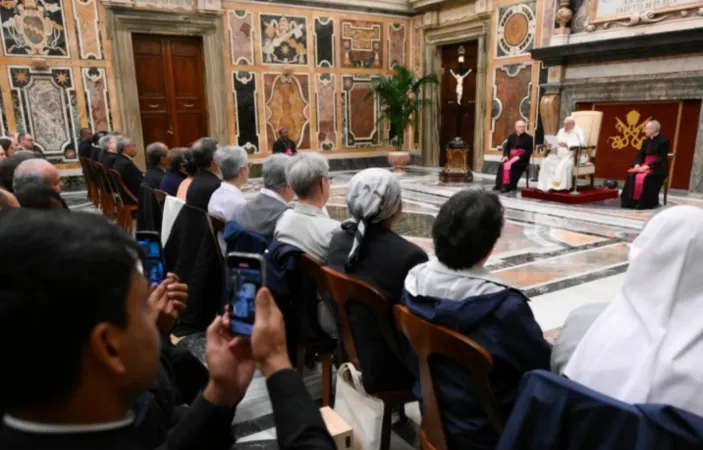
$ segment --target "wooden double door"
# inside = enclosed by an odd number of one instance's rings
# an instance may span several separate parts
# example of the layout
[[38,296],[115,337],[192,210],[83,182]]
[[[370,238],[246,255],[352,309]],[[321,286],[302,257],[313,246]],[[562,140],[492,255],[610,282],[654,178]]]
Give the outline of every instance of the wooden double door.
[[196,37],[182,37],[133,34],[134,54],[143,138],[145,146],[156,141],[164,142],[168,147],[186,147],[199,138],[208,135],[208,120],[204,84],[204,70],[201,39]]

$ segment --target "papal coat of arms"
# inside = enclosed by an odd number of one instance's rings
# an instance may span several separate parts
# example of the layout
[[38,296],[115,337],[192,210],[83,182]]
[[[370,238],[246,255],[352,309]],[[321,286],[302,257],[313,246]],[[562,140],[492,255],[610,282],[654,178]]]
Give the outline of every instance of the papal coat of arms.
[[37,55],[53,57],[68,57],[63,17],[60,0],[1,0],[0,5],[0,18],[2,22],[2,31],[3,43],[6,55]]
[[307,64],[307,44],[306,21],[305,17],[291,17],[262,14],[261,17],[262,39],[262,50],[263,62],[267,64],[292,64],[303,65]]

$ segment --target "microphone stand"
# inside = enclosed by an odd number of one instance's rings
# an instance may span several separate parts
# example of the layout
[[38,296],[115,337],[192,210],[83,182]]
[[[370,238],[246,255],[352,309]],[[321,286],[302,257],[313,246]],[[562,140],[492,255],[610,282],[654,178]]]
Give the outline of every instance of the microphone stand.
[[[580,135],[574,131],[579,141],[579,146],[575,153],[574,158],[574,169],[572,169],[572,174],[573,185],[571,190],[570,195],[577,196],[583,195],[578,191],[578,178],[573,174],[573,170],[577,168],[579,164],[581,151],[585,148],[581,139]],[[574,123],[574,129],[576,126]]]

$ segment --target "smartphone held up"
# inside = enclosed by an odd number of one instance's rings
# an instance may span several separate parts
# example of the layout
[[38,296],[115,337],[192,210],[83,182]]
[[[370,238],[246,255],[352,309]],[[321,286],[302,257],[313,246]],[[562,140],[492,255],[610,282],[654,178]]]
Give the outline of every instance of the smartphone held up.
[[136,231],[136,237],[137,243],[144,250],[146,257],[146,266],[144,269],[144,273],[150,284],[160,284],[166,277],[165,266],[163,259],[163,251],[161,245],[160,237],[157,232],[149,231]]
[[228,254],[226,263],[227,273],[226,281],[230,314],[230,330],[235,334],[249,337],[252,333],[255,316],[255,301],[258,290],[265,286],[266,266],[265,260],[262,255],[233,252]]

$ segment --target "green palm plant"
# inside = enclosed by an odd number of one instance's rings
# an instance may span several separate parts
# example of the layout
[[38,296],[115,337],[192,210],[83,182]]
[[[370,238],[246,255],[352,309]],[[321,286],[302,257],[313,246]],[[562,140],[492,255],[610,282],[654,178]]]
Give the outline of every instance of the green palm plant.
[[365,96],[367,100],[374,96],[379,100],[382,110],[381,120],[386,119],[395,133],[395,144],[396,150],[401,151],[404,145],[405,133],[408,127],[417,124],[420,110],[432,104],[430,100],[422,98],[422,88],[426,85],[439,85],[439,79],[435,73],[418,78],[407,66],[396,65],[394,75],[387,77],[376,77],[371,84],[371,92]]

